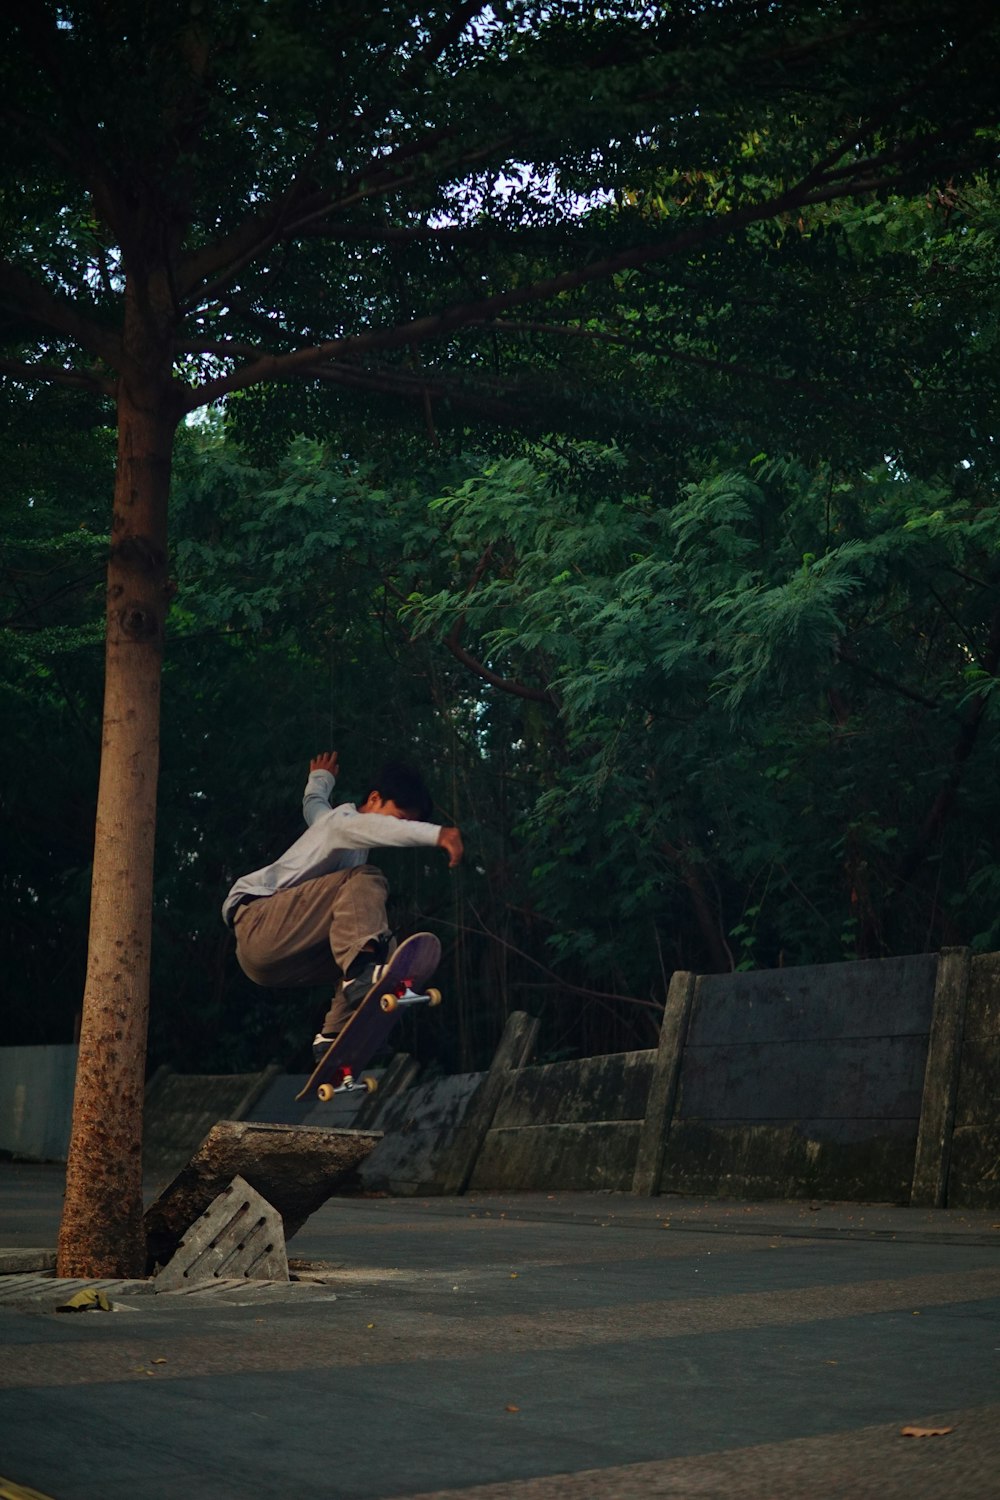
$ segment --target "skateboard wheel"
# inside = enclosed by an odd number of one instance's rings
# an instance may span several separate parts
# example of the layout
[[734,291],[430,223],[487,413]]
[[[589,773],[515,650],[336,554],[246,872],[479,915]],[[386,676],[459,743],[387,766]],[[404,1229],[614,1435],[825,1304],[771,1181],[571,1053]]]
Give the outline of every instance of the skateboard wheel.
[[363,1075],[361,1082],[367,1093],[371,1094],[378,1090],[378,1079],[372,1075]]
[[441,1004],[442,999],[442,995],[439,989],[435,988],[429,988],[427,992],[429,1004],[433,1007]]
[[318,1099],[322,1102],[329,1102],[334,1096],[335,1090],[332,1085],[326,1083],[319,1085],[317,1091]]
[[388,1013],[395,1011],[398,1007],[398,1000],[396,995],[392,993],[384,993],[380,1001],[380,1006],[383,1012]]

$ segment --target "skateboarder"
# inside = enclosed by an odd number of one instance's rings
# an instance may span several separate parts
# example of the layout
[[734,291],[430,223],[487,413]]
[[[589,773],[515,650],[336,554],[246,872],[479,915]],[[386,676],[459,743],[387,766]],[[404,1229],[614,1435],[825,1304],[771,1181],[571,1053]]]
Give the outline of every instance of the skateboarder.
[[432,799],[420,775],[406,766],[390,763],[378,773],[363,804],[330,805],[339,767],[337,751],[321,753],[311,760],[303,798],[303,813],[308,829],[276,861],[238,879],[221,907],[224,920],[235,932],[239,965],[252,981],[263,986],[310,986],[328,982],[337,985],[330,1009],[312,1045],[315,1060],[320,1058],[379,976],[379,970],[394,947],[386,916],[387,882],[382,872],[366,860],[372,847],[441,847],[453,868],[462,860],[463,844],[459,829],[428,822]]

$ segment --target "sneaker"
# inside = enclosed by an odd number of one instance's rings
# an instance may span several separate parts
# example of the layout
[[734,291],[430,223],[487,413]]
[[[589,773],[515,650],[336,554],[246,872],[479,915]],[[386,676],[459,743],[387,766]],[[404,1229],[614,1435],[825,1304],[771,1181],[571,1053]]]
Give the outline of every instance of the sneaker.
[[356,1010],[372,987],[376,984],[386,964],[390,950],[390,936],[384,935],[377,939],[373,949],[364,951],[355,959],[346,972],[343,984],[343,997],[350,1012]]
[[336,1039],[337,1034],[329,1035],[319,1032],[314,1038],[312,1045],[312,1054],[314,1063],[318,1064],[322,1060],[330,1046]]

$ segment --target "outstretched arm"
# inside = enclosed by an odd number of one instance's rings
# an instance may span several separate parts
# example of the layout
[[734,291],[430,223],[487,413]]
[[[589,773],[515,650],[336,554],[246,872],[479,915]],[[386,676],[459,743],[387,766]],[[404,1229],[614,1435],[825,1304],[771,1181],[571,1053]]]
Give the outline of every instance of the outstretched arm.
[[[310,761],[308,777],[303,797],[302,811],[306,824],[311,826],[319,816],[330,811],[330,800],[339,770],[338,752],[332,751],[319,753]],[[324,772],[331,778],[329,783],[322,780],[316,781],[313,777],[314,772]]]
[[321,752],[311,760],[309,768],[310,772],[320,770],[328,772],[336,778],[339,774],[339,756],[337,751]]
[[[360,813],[352,812],[338,824],[338,838],[343,840],[344,847],[402,847],[425,844],[433,840],[447,855],[449,868],[457,868],[463,857],[465,847],[458,827],[433,825],[362,809]],[[326,791],[311,790],[308,783],[303,805],[306,821],[311,824],[320,813],[329,811],[332,786]],[[310,777],[316,772],[325,772],[335,781],[339,771],[338,751],[318,753],[310,762]]]
[[462,860],[464,849],[461,833],[457,827],[451,826],[441,827],[438,837],[438,845],[447,853],[449,868],[456,868]]

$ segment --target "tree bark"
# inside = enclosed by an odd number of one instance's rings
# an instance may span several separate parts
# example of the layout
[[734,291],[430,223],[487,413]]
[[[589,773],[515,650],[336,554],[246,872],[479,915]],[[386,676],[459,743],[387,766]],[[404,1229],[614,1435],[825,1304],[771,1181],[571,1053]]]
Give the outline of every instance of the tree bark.
[[93,873],[88,965],[58,1266],[60,1276],[142,1276],[145,1268],[141,1152],[147,1026],[162,649],[167,601],[167,497],[177,413],[169,387],[169,364],[165,356],[146,360],[146,376],[122,375],[118,392],[119,441],[108,579],[105,701]]

